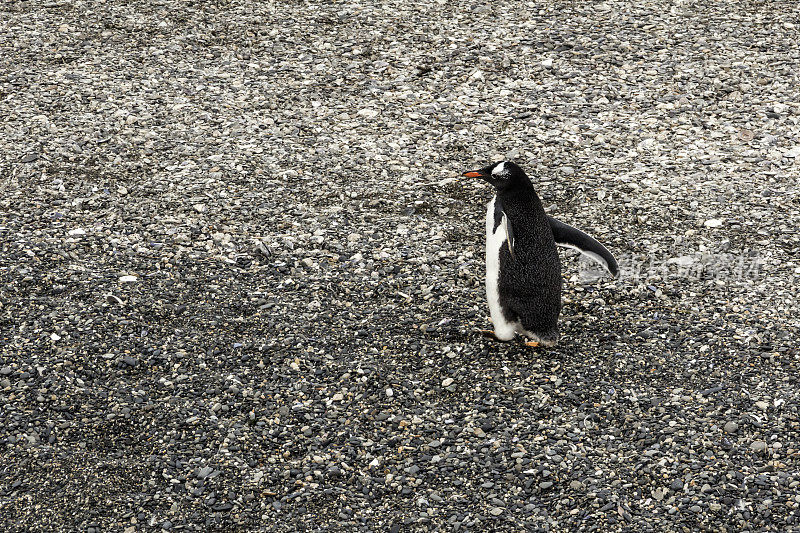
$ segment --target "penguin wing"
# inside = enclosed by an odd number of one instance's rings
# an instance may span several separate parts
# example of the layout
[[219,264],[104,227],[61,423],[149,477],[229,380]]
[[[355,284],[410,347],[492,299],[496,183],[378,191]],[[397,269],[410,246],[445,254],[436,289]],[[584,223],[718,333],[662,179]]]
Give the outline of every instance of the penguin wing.
[[502,224],[505,232],[508,245],[509,251],[513,259],[515,257],[514,252],[514,239],[513,228],[508,217],[504,213],[502,219]]
[[514,252],[514,239],[513,228],[509,219],[503,210],[502,204],[499,198],[495,198],[494,211],[494,227],[493,232],[501,224],[506,235],[509,251],[513,259],[515,257]]
[[602,265],[615,279],[619,274],[617,262],[612,254],[602,244],[592,237],[581,231],[552,217],[547,216],[556,245],[574,249],[596,261]]

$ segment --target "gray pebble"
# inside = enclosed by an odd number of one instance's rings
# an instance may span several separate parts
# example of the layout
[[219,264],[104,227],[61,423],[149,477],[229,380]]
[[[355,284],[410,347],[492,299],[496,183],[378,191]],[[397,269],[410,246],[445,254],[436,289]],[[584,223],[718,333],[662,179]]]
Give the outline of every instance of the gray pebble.
[[196,472],[196,477],[199,479],[204,479],[210,475],[213,471],[213,467],[206,466],[201,468]]
[[739,427],[738,423],[734,421],[730,421],[726,423],[724,427],[724,431],[728,433],[735,433],[738,431]]

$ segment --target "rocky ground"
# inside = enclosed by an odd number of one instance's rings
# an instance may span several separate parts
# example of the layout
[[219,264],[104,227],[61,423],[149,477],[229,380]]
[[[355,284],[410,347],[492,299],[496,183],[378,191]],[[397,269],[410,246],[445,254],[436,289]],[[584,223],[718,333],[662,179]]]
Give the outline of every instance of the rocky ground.
[[[507,2],[293,2],[7,1],[0,6],[0,525],[4,531],[458,531],[786,531],[800,528],[800,452],[798,320],[800,131],[798,5],[779,1]],[[530,172],[550,214],[596,235],[619,257],[624,271],[620,280],[596,279],[589,265],[564,252],[565,288],[561,345],[549,351],[487,341],[473,331],[489,326],[483,294],[483,217],[488,187],[456,179],[460,171],[511,157]]]

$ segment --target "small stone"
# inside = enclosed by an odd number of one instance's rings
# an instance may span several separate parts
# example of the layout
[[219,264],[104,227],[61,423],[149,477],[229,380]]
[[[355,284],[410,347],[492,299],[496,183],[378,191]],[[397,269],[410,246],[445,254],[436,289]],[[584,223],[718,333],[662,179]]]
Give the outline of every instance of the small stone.
[[39,157],[37,154],[31,153],[22,157],[21,162],[24,163],[28,163],[36,161]]
[[724,222],[720,219],[709,219],[704,222],[705,227],[713,228],[720,227],[723,223]]
[[800,157],[800,145],[798,145],[788,150],[784,155],[787,157],[792,158],[796,158]]
[[493,508],[489,510],[490,514],[494,516],[498,516],[503,513],[504,509],[500,507],[493,507]]
[[366,108],[359,110],[357,114],[360,116],[367,118],[373,118],[379,115],[380,111],[375,109],[369,108]]
[[68,231],[68,235],[73,236],[77,236],[84,235],[86,234],[86,230],[81,228],[76,228]]
[[131,275],[124,275],[119,278],[120,283],[132,283],[137,281],[138,280],[137,276]]
[[138,364],[138,360],[136,358],[129,356],[123,356],[123,361],[127,366],[134,367]]
[[342,393],[335,393],[332,398],[332,401],[342,401],[344,397]]
[[676,479],[671,483],[670,488],[674,491],[678,491],[682,490],[683,486],[683,484],[682,480],[678,479]]
[[545,490],[550,489],[555,484],[551,481],[544,481],[539,484],[540,489]]
[[757,401],[759,402],[755,402],[755,406],[760,409],[764,411],[768,410],[769,404],[769,403],[765,401]]
[[193,205],[194,210],[199,213],[203,213],[207,211],[207,207],[206,205],[201,203],[198,203]]
[[730,421],[725,424],[724,429],[725,433],[736,433],[738,430],[739,426],[737,422],[734,421]]
[[449,378],[445,378],[442,382],[442,386],[444,387],[447,387],[451,385],[454,381],[453,379],[448,377]]
[[58,334],[54,332],[52,333],[51,333],[50,337],[52,341],[57,341],[61,339],[62,337]]
[[750,448],[753,451],[757,453],[765,451],[767,449],[767,445],[766,441],[758,440],[751,443]]
[[477,427],[473,429],[473,431],[474,435],[480,438],[482,438],[486,436],[486,433],[479,427]]
[[394,392],[392,388],[387,388],[385,391],[386,396],[390,398],[394,396]]
[[569,487],[573,490],[581,490],[584,488],[584,484],[580,481],[576,480],[574,480],[570,482]]
[[548,69],[553,67],[553,59],[551,58],[547,58],[541,62],[541,64],[544,68],[548,68]]
[[106,294],[106,299],[109,304],[116,305],[122,305],[125,303],[120,298],[112,294]]

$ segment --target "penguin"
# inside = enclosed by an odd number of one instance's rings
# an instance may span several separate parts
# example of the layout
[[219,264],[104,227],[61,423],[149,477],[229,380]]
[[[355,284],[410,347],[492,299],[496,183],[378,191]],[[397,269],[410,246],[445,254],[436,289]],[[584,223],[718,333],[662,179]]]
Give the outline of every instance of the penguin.
[[558,320],[561,308],[561,265],[556,245],[575,249],[597,261],[614,277],[618,277],[618,266],[614,257],[602,244],[582,231],[546,215],[530,179],[518,165],[510,161],[501,161],[478,170],[463,172],[463,177],[483,179],[494,186],[496,194],[487,205],[486,220],[486,294],[494,331],[481,331],[501,341],[510,341],[518,333],[529,339],[525,345],[553,347],[559,339]]

